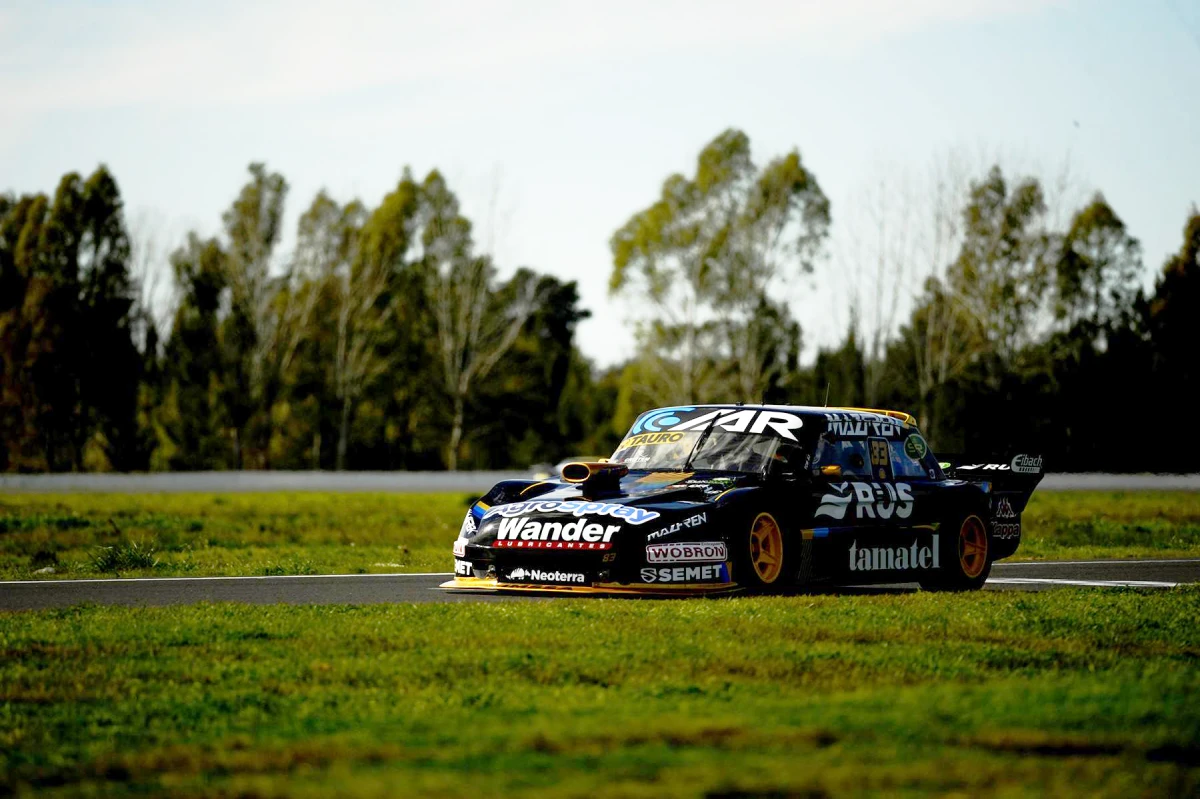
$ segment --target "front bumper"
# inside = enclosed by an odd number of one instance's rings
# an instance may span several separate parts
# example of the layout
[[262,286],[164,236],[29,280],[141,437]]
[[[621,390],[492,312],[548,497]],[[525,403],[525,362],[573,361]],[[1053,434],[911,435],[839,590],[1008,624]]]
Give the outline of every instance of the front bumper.
[[496,578],[459,576],[440,585],[441,589],[454,590],[533,594],[633,596],[654,596],[659,597],[680,596],[715,595],[734,593],[741,589],[735,582],[721,583],[633,584],[596,582],[590,585],[569,585],[502,582]]

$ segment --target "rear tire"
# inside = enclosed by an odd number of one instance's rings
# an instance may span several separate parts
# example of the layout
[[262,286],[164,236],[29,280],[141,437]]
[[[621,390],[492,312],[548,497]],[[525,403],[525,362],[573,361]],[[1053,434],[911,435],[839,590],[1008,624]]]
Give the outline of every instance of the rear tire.
[[747,590],[760,592],[779,588],[786,584],[784,576],[788,561],[782,528],[773,514],[763,511],[752,515],[733,543],[735,572],[734,579]]
[[942,541],[940,559],[943,565],[942,574],[921,580],[921,587],[926,590],[955,591],[980,590],[986,582],[992,563],[991,541],[982,515],[975,513],[968,513],[952,525],[947,525],[948,529],[955,530],[955,534]]

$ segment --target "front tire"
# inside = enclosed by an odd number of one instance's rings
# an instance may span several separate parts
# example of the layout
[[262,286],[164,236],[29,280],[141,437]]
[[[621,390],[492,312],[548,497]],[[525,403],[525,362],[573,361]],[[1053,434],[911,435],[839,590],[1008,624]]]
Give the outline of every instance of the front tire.
[[775,516],[767,512],[759,512],[751,517],[745,530],[735,541],[735,579],[747,589],[753,591],[762,591],[778,588],[786,583],[784,577],[787,559],[782,528]]
[[981,589],[987,580],[992,563],[991,543],[986,524],[980,514],[970,513],[957,521],[957,525],[949,525],[950,529],[956,529],[955,535],[948,537],[942,544],[941,560],[944,565],[943,574],[921,581],[922,588],[928,590],[961,591]]

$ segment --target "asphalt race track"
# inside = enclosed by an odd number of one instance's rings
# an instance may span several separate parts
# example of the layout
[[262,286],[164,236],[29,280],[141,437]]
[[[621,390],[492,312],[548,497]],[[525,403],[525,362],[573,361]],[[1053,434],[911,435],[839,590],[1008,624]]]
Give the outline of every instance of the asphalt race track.
[[[553,601],[555,597],[444,591],[437,586],[451,577],[449,573],[428,574],[334,575],[300,576],[55,580],[0,582],[0,610],[9,611],[61,607],[87,602],[92,603],[138,606],[155,606],[211,602],[237,602],[257,604],[368,604],[402,602],[506,601],[516,598]],[[996,563],[986,588],[993,590],[1041,590],[1067,586],[1084,586],[1098,589],[1128,587],[1159,589],[1200,581],[1200,557],[1195,559]],[[915,590],[915,584],[861,588],[820,589],[822,593],[860,593]]]

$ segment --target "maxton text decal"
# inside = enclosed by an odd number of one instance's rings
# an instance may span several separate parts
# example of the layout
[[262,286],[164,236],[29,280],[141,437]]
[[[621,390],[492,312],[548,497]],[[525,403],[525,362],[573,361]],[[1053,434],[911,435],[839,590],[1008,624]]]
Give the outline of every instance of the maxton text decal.
[[690,528],[704,524],[707,520],[707,512],[702,512],[667,526],[653,533],[647,535],[647,541],[656,540],[680,531],[685,528]]

